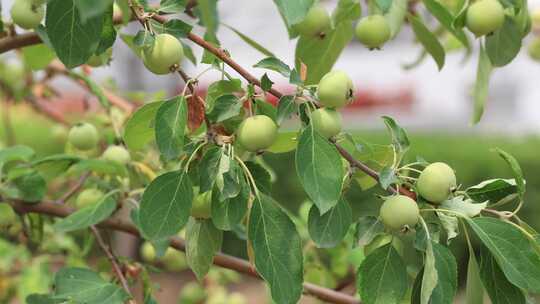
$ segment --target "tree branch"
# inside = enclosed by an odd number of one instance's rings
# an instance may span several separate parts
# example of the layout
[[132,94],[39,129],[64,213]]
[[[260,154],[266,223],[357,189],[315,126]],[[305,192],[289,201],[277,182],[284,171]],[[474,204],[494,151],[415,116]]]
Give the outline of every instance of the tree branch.
[[[66,217],[73,213],[73,209],[66,206],[46,201],[36,204],[32,204],[21,201],[10,201],[9,203],[17,213],[21,214],[30,213],[37,213],[57,217]],[[333,290],[308,283],[304,283],[304,293],[314,296],[324,301],[339,304],[362,304],[360,301],[353,297]],[[221,253],[217,253],[214,259],[213,263],[218,266],[236,271],[257,278],[261,279],[257,272],[253,268],[250,263],[242,259]],[[95,226],[106,229],[120,231],[139,237],[141,237],[136,227],[131,223],[119,218],[109,218]],[[186,247],[184,240],[178,237],[172,237],[169,239],[171,247],[181,251],[185,251]]]

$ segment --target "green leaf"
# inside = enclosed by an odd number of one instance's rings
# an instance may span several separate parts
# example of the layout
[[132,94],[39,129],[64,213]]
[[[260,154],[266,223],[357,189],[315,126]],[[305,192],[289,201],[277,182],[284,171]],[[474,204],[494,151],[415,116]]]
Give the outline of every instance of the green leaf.
[[165,159],[170,160],[178,157],[183,150],[188,117],[187,100],[182,96],[179,96],[167,101],[160,106],[156,114],[155,123],[155,137],[158,148]]
[[0,149],[0,168],[7,163],[14,161],[29,161],[35,154],[34,150],[26,146],[18,145],[2,149]]
[[92,0],[74,0],[74,3],[78,10],[82,23],[86,23],[90,19],[97,17],[101,17],[113,4],[113,0],[98,0],[100,1]]
[[42,200],[46,194],[47,188],[46,182],[42,176],[35,170],[31,170],[23,175],[19,176],[12,181],[18,191],[17,197],[27,202],[38,202]]
[[272,176],[265,166],[261,164],[263,161],[260,163],[257,163],[253,161],[246,161],[245,164],[252,176],[258,189],[264,193],[270,195],[272,192]]
[[186,224],[189,217],[193,199],[193,194],[192,185],[187,173],[183,171],[176,171],[163,174],[152,181],[149,186],[145,189],[140,206],[139,218],[140,228],[143,235],[146,239],[154,241],[162,240],[168,237],[175,235]]
[[474,252],[471,247],[469,250],[469,257],[467,270],[466,293],[466,304],[484,304],[484,288],[481,280],[479,267],[475,256]]
[[206,117],[211,121],[216,123],[218,122],[222,122],[230,118],[237,116],[240,112],[243,106],[243,103],[237,96],[230,94],[220,96],[216,99],[215,104],[210,112]]
[[120,287],[105,280],[98,274],[88,269],[82,268],[62,268],[56,273],[54,283],[55,288],[54,299],[69,299],[78,303],[93,304],[100,304],[104,303],[111,304],[123,304],[130,296]]
[[513,285],[508,281],[493,255],[492,255],[486,250],[483,249],[480,262],[480,273],[483,284],[493,304],[525,304],[526,300],[524,295],[519,288]]
[[271,81],[268,76],[266,72],[261,78],[261,89],[265,92],[267,92],[271,89],[274,82]]
[[[274,122],[276,121],[277,111],[276,107],[274,106],[270,103],[265,100],[257,98],[254,102],[256,106],[256,114],[264,115],[270,117]],[[273,84],[270,80],[270,86],[262,90],[269,90],[270,87],[272,83]],[[264,82],[264,75],[263,78],[262,82]]]
[[443,304],[450,304],[454,303],[454,298],[458,287],[457,276],[457,264],[455,258],[449,249],[437,243],[432,242],[435,259],[435,265],[438,277],[438,282],[431,296],[429,303],[434,304],[438,303]]
[[276,122],[279,125],[285,120],[289,118],[295,113],[298,111],[298,106],[295,101],[295,96],[290,95],[286,95],[282,97],[281,97],[279,101],[277,109]]
[[127,170],[125,166],[113,161],[108,161],[104,159],[84,159],[71,166],[69,170],[69,174],[81,174],[87,171],[95,172],[95,173],[111,175],[127,176]]
[[327,32],[324,38],[303,36],[299,38],[296,46],[295,59],[296,69],[300,71],[301,63],[304,63],[307,67],[307,76],[305,82],[308,85],[318,83],[323,76],[331,70],[344,48],[348,45],[352,38],[354,33],[353,27],[351,21],[344,21],[331,30]]
[[521,168],[517,160],[510,154],[501,149],[497,148],[493,149],[507,162],[511,169],[514,176],[514,179],[516,182],[519,196],[522,200],[525,193],[525,181],[523,177],[523,173]]
[[[69,68],[73,68],[86,62],[90,56],[94,53],[98,46],[100,40],[103,24],[103,20],[102,15],[98,14],[91,18],[87,19],[84,23],[73,0],[52,0],[47,3],[46,18],[46,25],[47,33],[56,53],[61,61]],[[87,0],[84,3],[94,2]]]
[[285,77],[290,77],[291,70],[289,66],[277,58],[275,57],[268,57],[256,63],[253,67],[266,69],[274,71],[279,73]]
[[[113,20],[113,15],[114,13],[113,4],[111,0],[107,9],[102,14],[103,18],[103,22],[102,31],[100,37],[100,41],[96,50],[95,55],[99,55],[105,52],[110,48],[111,48],[116,40],[117,36],[117,32]],[[96,1],[91,1],[94,2]]]
[[439,279],[436,264],[435,252],[433,248],[433,242],[427,242],[424,261],[424,268],[422,274],[422,279],[420,295],[420,304],[426,304],[430,303],[430,299],[433,294],[436,287],[439,283]]
[[444,28],[454,36],[468,49],[470,48],[470,44],[468,39],[461,27],[455,27],[453,23],[454,23],[454,18],[448,10],[442,3],[435,0],[422,0],[428,10],[440,23]]
[[274,200],[264,194],[260,194],[260,196],[254,199],[249,219],[248,232],[249,241],[253,248],[255,266],[258,272],[269,285],[271,292],[272,298],[276,303],[291,304],[298,302],[302,293],[303,271],[302,242],[294,224],[284,211],[280,208]]
[[240,179],[240,191],[238,195],[234,197],[220,200],[220,196],[218,191],[213,191],[212,196],[212,204],[211,209],[212,221],[217,228],[227,231],[233,230],[236,225],[240,223],[246,214],[248,207],[248,203],[250,195],[250,190],[249,186],[244,179]]
[[[360,1],[356,0],[339,0],[337,6],[332,15],[333,15],[334,23],[338,24],[344,21],[357,20],[361,15],[362,10],[361,8]],[[386,0],[391,3],[392,0]]]
[[489,250],[499,265],[508,280],[513,284],[525,290],[533,292],[540,292],[540,257],[535,251],[530,242],[521,231],[512,225],[500,220],[492,218],[477,218],[473,219],[465,218],[468,223],[482,242]]
[[160,23],[152,19],[152,28],[157,34],[165,33],[169,34],[178,38],[186,38],[191,31],[193,27],[189,24],[181,20],[177,19],[173,19],[164,23]]
[[203,193],[208,191],[212,189],[216,180],[219,171],[218,170],[223,152],[223,151],[220,147],[214,146],[207,150],[203,156],[200,163],[199,168],[199,180],[200,192]]
[[159,10],[160,12],[172,14],[173,13],[178,13],[182,12],[185,8],[185,7],[187,0],[161,0]]
[[487,54],[491,63],[495,67],[499,67],[504,66],[511,62],[517,55],[521,49],[522,43],[522,34],[521,29],[517,23],[510,17],[506,17],[503,26],[492,34],[487,36],[486,39],[485,46]]
[[392,138],[392,143],[398,153],[405,153],[409,149],[410,143],[406,131],[400,126],[397,123],[394,119],[388,116],[382,116],[383,119],[386,126],[391,134]]
[[447,243],[450,243],[450,241],[459,235],[459,225],[458,218],[452,214],[450,214],[442,212],[436,212],[442,226],[445,229],[447,237]]
[[408,282],[406,266],[398,253],[390,243],[377,249],[365,258],[358,270],[357,277],[357,287],[364,304],[399,304],[404,297],[408,288]]
[[238,79],[233,79],[231,80],[221,80],[213,83],[207,88],[206,104],[211,108],[213,107],[217,98],[223,95],[241,92],[242,90],[242,82]]
[[308,125],[303,131],[299,139],[296,154],[296,170],[303,188],[319,210],[321,215],[328,211],[337,204],[341,196],[342,183],[343,177],[343,170],[341,158],[336,148],[330,142],[315,131],[312,125]]
[[27,297],[26,298],[26,304],[62,304],[66,303],[66,301],[62,299],[53,299],[52,296],[44,294],[32,294]]
[[195,12],[200,19],[201,24],[205,27],[207,31],[206,33],[214,37],[219,25],[219,20],[217,6],[217,0],[198,0],[195,8]]
[[64,154],[58,154],[49,156],[35,160],[32,164],[32,167],[39,171],[42,176],[47,180],[52,179],[61,175],[71,166],[81,160],[81,158],[77,156],[70,155]]
[[256,50],[263,54],[263,55],[271,57],[275,57],[275,55],[266,48],[254,40],[244,34],[233,27],[225,24],[223,24],[224,26],[228,28],[235,33],[245,42]]
[[280,13],[287,27],[288,28],[303,21],[309,10],[312,6],[315,0],[298,0],[294,1],[284,0],[274,0],[275,5],[277,6]]
[[308,218],[308,229],[310,236],[319,248],[331,248],[337,246],[343,239],[346,235],[352,222],[352,211],[347,200],[341,199],[335,207],[331,208],[328,212],[321,216],[318,209],[315,205],[311,207]]
[[45,44],[38,44],[31,46],[22,48],[22,52],[24,60],[25,65],[34,71],[43,69],[49,65],[49,64],[56,56],[55,52],[51,49]]
[[487,202],[481,203],[473,203],[473,200],[467,199],[463,196],[458,196],[447,200],[442,203],[441,206],[442,209],[454,211],[464,215],[468,217],[474,217],[480,214],[482,210],[487,207]]
[[286,153],[294,150],[297,146],[297,132],[279,132],[276,140],[272,145],[272,146],[267,149],[267,152],[279,154],[280,153]]
[[472,123],[475,124],[479,122],[482,116],[484,111],[484,107],[487,100],[489,87],[489,83],[493,67],[487,54],[483,46],[480,44],[479,58],[478,62],[476,83],[475,84],[473,93],[474,99],[474,111],[472,119]]
[[440,71],[443,67],[445,62],[445,52],[443,47],[434,34],[424,25],[423,21],[419,17],[409,14],[407,17],[417,38],[424,47],[426,51],[430,54],[435,61]]
[[389,23],[391,31],[391,38],[395,37],[400,31],[408,10],[408,0],[393,0],[392,5],[389,10],[385,17]]
[[215,227],[210,219],[201,220],[190,218],[186,227],[186,256],[188,264],[199,280],[202,280],[209,270],[214,258],[214,256],[221,248],[223,237],[223,233]]
[[109,196],[107,196],[98,203],[91,206],[88,206],[78,210],[67,217],[58,221],[53,225],[57,232],[68,232],[83,229],[99,223],[108,218],[116,209],[117,205],[115,200]]
[[164,102],[165,101],[158,101],[156,102],[148,103],[140,108],[130,117],[125,126],[124,135],[124,141],[130,150],[140,150],[146,146],[151,140],[155,138],[154,132],[155,120],[157,111]]
[[372,242],[375,237],[379,234],[384,233],[384,226],[382,222],[377,217],[371,216],[363,216],[358,219],[355,229],[356,231],[355,235],[356,239],[357,246],[363,246],[367,245]]
[[517,187],[515,179],[492,179],[484,181],[474,186],[472,186],[466,189],[466,194],[472,199],[477,202],[483,202],[488,201],[491,203],[495,203],[509,196],[517,193]]
[[395,170],[388,166],[386,166],[380,171],[379,176],[379,183],[384,190],[388,189],[391,185],[397,183],[398,181]]

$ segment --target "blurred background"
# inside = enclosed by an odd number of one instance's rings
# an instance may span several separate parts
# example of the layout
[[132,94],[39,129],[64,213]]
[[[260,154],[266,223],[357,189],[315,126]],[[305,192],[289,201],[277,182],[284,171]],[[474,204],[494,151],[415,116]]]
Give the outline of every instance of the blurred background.
[[[490,86],[488,102],[482,121],[477,125],[471,125],[472,105],[471,91],[476,75],[476,57],[474,53],[467,61],[462,52],[450,53],[443,71],[439,71],[430,57],[414,69],[406,70],[404,66],[415,61],[421,50],[414,42],[410,28],[404,27],[400,35],[379,51],[370,51],[353,40],[336,63],[335,68],[347,72],[355,83],[355,101],[343,110],[346,130],[369,142],[386,144],[391,141],[380,118],[384,114],[394,117],[409,133],[412,149],[408,154],[412,162],[418,155],[431,162],[444,160],[456,170],[459,183],[469,186],[490,178],[502,177],[511,178],[511,172],[497,154],[489,150],[495,147],[502,148],[516,157],[520,163],[527,181],[526,205],[520,214],[533,227],[540,230],[540,86],[538,82],[540,64],[531,60],[524,51],[509,65],[494,72]],[[261,44],[290,66],[294,65],[295,40],[289,42],[287,33],[274,3],[269,0],[223,0],[218,3],[222,23],[232,26]],[[115,44],[111,66],[93,69],[93,78],[123,92],[132,92],[126,97],[152,99],[145,94],[136,94],[143,91],[155,93],[155,98],[172,95],[183,87],[177,75],[156,76],[147,71],[142,63],[124,43],[119,41]],[[62,152],[65,146],[51,135],[53,123],[24,105],[11,106],[8,110],[2,102],[1,114],[10,111],[16,143],[31,145],[41,155]],[[275,196],[287,209],[297,213],[306,197],[295,174],[290,173],[294,160],[294,153],[264,155],[266,160],[276,173]],[[228,51],[235,60],[259,77],[266,71],[250,67],[265,57],[244,42],[228,28],[221,26],[218,33],[222,47]],[[215,269],[209,282],[226,280],[229,292],[241,292],[243,296],[239,303],[267,303],[265,287],[259,282]],[[68,81],[59,80],[56,86],[63,94],[50,105],[53,110],[66,115],[75,115],[94,103],[90,95]],[[155,274],[161,288],[157,298],[159,303],[182,303],[178,299],[179,290],[195,279],[188,270]],[[356,215],[377,214],[380,203],[374,194],[381,193],[377,187],[364,192],[357,186],[350,189],[348,197]],[[465,277],[467,251],[461,239],[452,242],[452,249],[459,262],[461,283]],[[138,257],[137,243],[123,237],[116,244],[117,250],[121,255]],[[233,234],[226,236],[224,251],[245,257],[245,253]],[[269,77],[279,89],[286,91],[288,87],[286,80],[276,73],[269,73]],[[196,75],[206,68],[201,65],[195,66],[186,60],[182,67],[188,75]],[[202,78],[199,86],[201,90],[218,78],[219,74],[207,73]],[[11,64],[17,62],[14,52],[0,55],[0,63]],[[0,115],[0,140],[4,145],[7,139],[3,121],[6,115]],[[140,27],[137,23],[124,28],[125,33],[136,33]],[[321,1],[332,10],[337,1]],[[531,8],[539,7],[540,0],[529,1]],[[200,60],[202,52],[194,45],[195,56]],[[2,7],[11,7],[11,0],[2,0]],[[305,298],[302,303],[317,303],[313,300]],[[8,19],[8,9],[3,9],[4,18]],[[222,303],[236,303],[229,299]],[[200,28],[195,27],[196,32],[201,33]]]

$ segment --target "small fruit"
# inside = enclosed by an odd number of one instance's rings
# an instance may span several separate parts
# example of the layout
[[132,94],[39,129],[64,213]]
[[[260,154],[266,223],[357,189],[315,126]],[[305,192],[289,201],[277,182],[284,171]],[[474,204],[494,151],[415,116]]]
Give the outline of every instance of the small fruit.
[[212,191],[207,191],[207,192],[197,195],[193,201],[192,205],[191,214],[192,217],[202,219],[207,219],[211,217],[211,203]]
[[104,194],[101,190],[94,188],[89,188],[84,190],[77,196],[75,203],[75,204],[77,208],[82,208],[93,205],[99,202],[100,202],[104,195]]
[[355,29],[356,36],[360,42],[366,46],[371,49],[379,48],[391,38],[391,31],[390,26],[388,22],[384,16],[376,14],[368,16],[360,20]]
[[174,66],[180,63],[184,55],[182,45],[177,38],[169,34],[160,34],[155,37],[154,45],[150,48],[142,52],[143,63],[153,73],[162,75],[163,74],[169,74]]
[[448,199],[449,196],[456,187],[456,177],[453,169],[446,164],[441,162],[429,164],[422,172],[416,183],[417,190],[420,195],[427,200],[433,203],[440,203]]
[[319,5],[314,5],[308,12],[304,20],[296,25],[295,28],[301,35],[308,36],[314,36],[321,35],[331,27],[331,19],[326,9]]
[[98,143],[99,139],[98,131],[95,126],[89,123],[79,123],[71,128],[68,135],[68,140],[70,144],[74,147],[79,150],[87,151],[92,149],[96,147]]
[[105,65],[106,65],[111,61],[113,48],[109,48],[104,52],[102,54],[98,55],[95,54],[90,57],[86,63],[86,64],[91,66],[94,67],[99,67]]
[[144,242],[140,249],[140,253],[142,260],[148,263],[154,263],[156,259],[156,254],[155,250],[153,246],[150,242]]
[[188,282],[182,289],[180,293],[178,303],[181,304],[197,304],[202,303],[206,300],[207,296],[205,289],[197,282]]
[[237,139],[242,147],[251,152],[256,152],[270,147],[275,141],[277,137],[277,132],[278,128],[274,121],[269,117],[265,115],[255,115],[244,120],[237,129]]
[[540,61],[540,39],[539,37],[535,37],[530,43],[528,47],[528,53],[531,58],[536,61]]
[[505,15],[503,7],[498,0],[478,0],[467,8],[466,19],[466,25],[468,29],[478,37],[489,34],[497,30],[503,26]]
[[53,139],[57,142],[61,143],[65,143],[68,138],[68,132],[67,128],[62,125],[60,125],[58,124],[51,127],[51,134]]
[[341,71],[332,71],[323,76],[319,83],[318,88],[318,94],[319,100],[324,106],[334,108],[340,108],[346,105],[353,95],[353,86],[352,81],[347,74]]
[[10,12],[13,22],[20,27],[24,29],[32,29],[37,27],[41,22],[44,17],[45,11],[43,6],[34,4],[31,0],[15,0]]
[[186,258],[184,253],[176,250],[170,247],[169,247],[162,258],[160,258],[160,262],[163,263],[165,269],[169,271],[175,272],[184,270],[188,267],[187,264]]
[[411,228],[417,224],[419,220],[419,209],[415,201],[406,196],[400,195],[395,195],[385,200],[380,209],[380,217],[384,225],[389,228],[395,230],[401,230],[407,226]]
[[102,155],[103,159],[122,165],[124,165],[128,164],[131,160],[131,158],[129,153],[123,146],[113,145],[107,148]]
[[342,121],[341,114],[337,111],[333,109],[321,108],[312,112],[311,118],[315,130],[323,136],[327,138],[333,137],[341,132],[342,126]]

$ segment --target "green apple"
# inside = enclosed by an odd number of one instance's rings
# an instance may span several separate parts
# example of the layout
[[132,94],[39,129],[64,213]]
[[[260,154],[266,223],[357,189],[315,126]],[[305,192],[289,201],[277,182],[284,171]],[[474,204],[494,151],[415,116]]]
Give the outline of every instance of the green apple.
[[206,300],[207,296],[206,292],[203,286],[196,282],[189,282],[183,287],[180,293],[178,301],[179,304],[198,304],[202,303]]
[[32,0],[15,0],[11,9],[11,16],[14,23],[20,27],[24,29],[32,29],[37,27],[41,22],[44,17],[45,13],[44,7],[41,5],[37,5],[32,2]]
[[183,47],[179,40],[175,37],[169,34],[158,34],[155,38],[153,46],[149,49],[145,49],[142,53],[143,64],[153,73],[161,75],[170,73],[175,65],[179,64],[184,56]]
[[448,199],[453,190],[455,190],[457,183],[455,174],[452,168],[446,164],[441,162],[429,164],[422,172],[416,183],[416,188],[421,196],[430,202],[439,204]]
[[356,36],[360,42],[370,49],[378,49],[391,38],[391,31],[390,26],[386,18],[382,15],[374,14],[366,17],[360,20],[357,25],[355,30]]
[[68,140],[70,144],[74,147],[79,150],[86,151],[94,149],[97,145],[99,141],[99,135],[97,130],[95,126],[89,123],[78,123],[70,129],[68,136]]
[[478,0],[469,6],[466,15],[466,25],[468,29],[478,37],[489,34],[497,30],[503,26],[505,17],[504,9],[498,0]]
[[347,74],[341,71],[331,71],[322,77],[319,83],[318,88],[318,96],[320,103],[327,107],[336,108],[340,108],[344,106],[352,99],[353,95],[353,86],[352,81]]
[[312,112],[311,119],[314,127],[316,131],[326,138],[330,138],[340,133],[342,129],[342,119],[340,113],[334,109],[321,108]]
[[534,60],[536,61],[540,61],[540,37],[535,37],[530,43],[527,48],[529,56]]
[[160,262],[164,264],[165,269],[169,271],[176,272],[184,270],[188,267],[187,264],[186,258],[184,253],[176,250],[170,247],[168,247],[164,255],[160,260]]
[[298,23],[294,28],[303,36],[317,36],[325,33],[329,29],[331,28],[331,19],[326,9],[320,5],[313,5],[302,22]]
[[140,255],[143,260],[144,261],[148,263],[154,263],[156,260],[156,254],[155,250],[153,246],[150,242],[144,242],[142,246],[140,248]]
[[240,145],[248,151],[253,152],[257,152],[265,149],[271,146],[277,138],[278,127],[272,119],[265,115],[255,115],[244,120],[237,129],[237,139]]
[[202,219],[207,219],[211,217],[211,203],[212,191],[207,191],[207,192],[197,195],[194,199],[192,204],[191,215],[192,217]]
[[102,156],[103,159],[122,165],[124,165],[128,164],[131,160],[130,154],[127,150],[127,149],[122,146],[116,145],[110,145],[104,152]]
[[93,205],[99,202],[100,202],[104,195],[104,194],[101,190],[94,188],[87,188],[89,189],[84,189],[77,197],[75,202],[75,206],[78,208],[82,208]]
[[412,199],[403,195],[396,195],[386,199],[380,209],[380,216],[381,220],[386,227],[393,230],[401,230],[406,227],[412,228],[418,223],[420,215],[419,213],[419,209],[416,202]]
[[90,57],[86,63],[87,64],[93,67],[99,67],[105,65],[106,65],[111,61],[113,49],[112,50],[112,47],[103,52],[102,54],[98,55],[95,54]]

